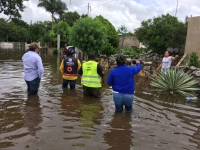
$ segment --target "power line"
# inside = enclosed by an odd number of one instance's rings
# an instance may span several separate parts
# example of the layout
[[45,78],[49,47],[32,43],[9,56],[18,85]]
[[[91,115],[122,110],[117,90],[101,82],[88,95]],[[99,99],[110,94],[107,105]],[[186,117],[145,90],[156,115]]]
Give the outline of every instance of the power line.
[[95,8],[102,6],[115,0],[110,0],[112,1],[109,1],[101,5],[95,7],[90,10],[93,10]]
[[107,16],[109,16],[113,18],[115,18],[122,21],[127,21],[128,22],[142,24],[138,22],[133,22],[129,20],[123,20],[119,18],[112,16],[108,15],[104,13],[99,12],[95,10],[92,10],[99,13],[104,14]]
[[71,1],[73,0],[70,0],[69,6],[70,5],[75,1],[77,0],[75,0]]
[[81,14],[87,10],[89,9],[87,7],[85,10],[81,12]]

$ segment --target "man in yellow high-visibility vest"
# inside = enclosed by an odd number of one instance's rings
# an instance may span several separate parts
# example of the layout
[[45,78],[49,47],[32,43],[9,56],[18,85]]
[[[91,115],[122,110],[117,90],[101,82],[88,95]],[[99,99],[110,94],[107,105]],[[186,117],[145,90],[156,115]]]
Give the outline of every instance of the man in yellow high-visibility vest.
[[89,96],[93,96],[98,98],[102,97],[101,96],[100,90],[104,83],[104,75],[103,70],[100,64],[97,64],[99,63],[95,61],[95,54],[89,54],[88,57],[88,61],[84,63],[83,64],[81,68],[79,69],[78,73],[81,77],[81,83],[83,86],[83,91],[84,95]]

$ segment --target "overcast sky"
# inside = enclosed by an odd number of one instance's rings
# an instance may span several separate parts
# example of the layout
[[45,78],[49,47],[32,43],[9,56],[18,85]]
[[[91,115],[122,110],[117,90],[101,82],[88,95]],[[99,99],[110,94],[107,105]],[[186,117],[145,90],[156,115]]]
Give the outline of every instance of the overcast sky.
[[[91,15],[93,18],[98,15],[102,15],[103,17],[107,19],[114,25],[116,29],[122,25],[126,26],[130,32],[134,32],[134,29],[140,27],[141,21],[149,19],[168,13],[175,16],[177,4],[177,0],[71,0],[71,5],[69,0],[61,0],[66,3],[69,11],[76,11],[80,14],[88,14],[88,8],[87,10],[88,2],[91,7]],[[30,0],[23,2],[26,7],[25,11],[21,13],[22,15],[22,20],[23,20],[30,24],[31,19],[33,23],[39,21],[51,20],[50,13],[46,12],[44,8],[36,7],[40,0]],[[200,16],[200,0],[178,0],[177,16],[179,20],[184,22],[186,16]],[[1,14],[0,13],[0,17],[7,17]]]

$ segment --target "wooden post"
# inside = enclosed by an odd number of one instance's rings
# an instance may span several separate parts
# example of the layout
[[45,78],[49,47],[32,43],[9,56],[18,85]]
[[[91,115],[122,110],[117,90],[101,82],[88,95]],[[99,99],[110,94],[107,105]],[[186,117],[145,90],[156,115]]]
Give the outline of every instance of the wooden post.
[[185,58],[186,57],[188,53],[185,53],[178,63],[177,63],[176,67],[178,67]]
[[57,38],[57,69],[59,72],[60,60],[60,35],[58,33]]

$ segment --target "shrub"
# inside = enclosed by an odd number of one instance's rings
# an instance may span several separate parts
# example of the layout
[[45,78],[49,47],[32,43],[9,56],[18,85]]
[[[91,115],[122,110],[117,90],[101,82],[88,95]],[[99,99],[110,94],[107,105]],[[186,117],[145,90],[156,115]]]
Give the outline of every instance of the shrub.
[[56,55],[57,53],[58,55],[58,51],[55,47],[52,52],[52,53]]
[[122,53],[125,55],[132,55],[137,56],[137,52],[135,51],[131,48],[126,48],[122,50]]
[[196,52],[192,52],[190,55],[189,62],[189,66],[191,66],[198,67],[199,69],[200,65],[199,57]]
[[195,86],[198,82],[193,78],[191,74],[187,73],[185,73],[182,69],[178,70],[174,69],[171,69],[167,71],[166,74],[161,72],[156,75],[155,75],[150,84],[153,88],[157,89],[157,91],[164,92],[172,94],[179,94],[183,96],[194,96],[195,94],[191,92],[195,91],[200,90],[200,88],[196,88]]

